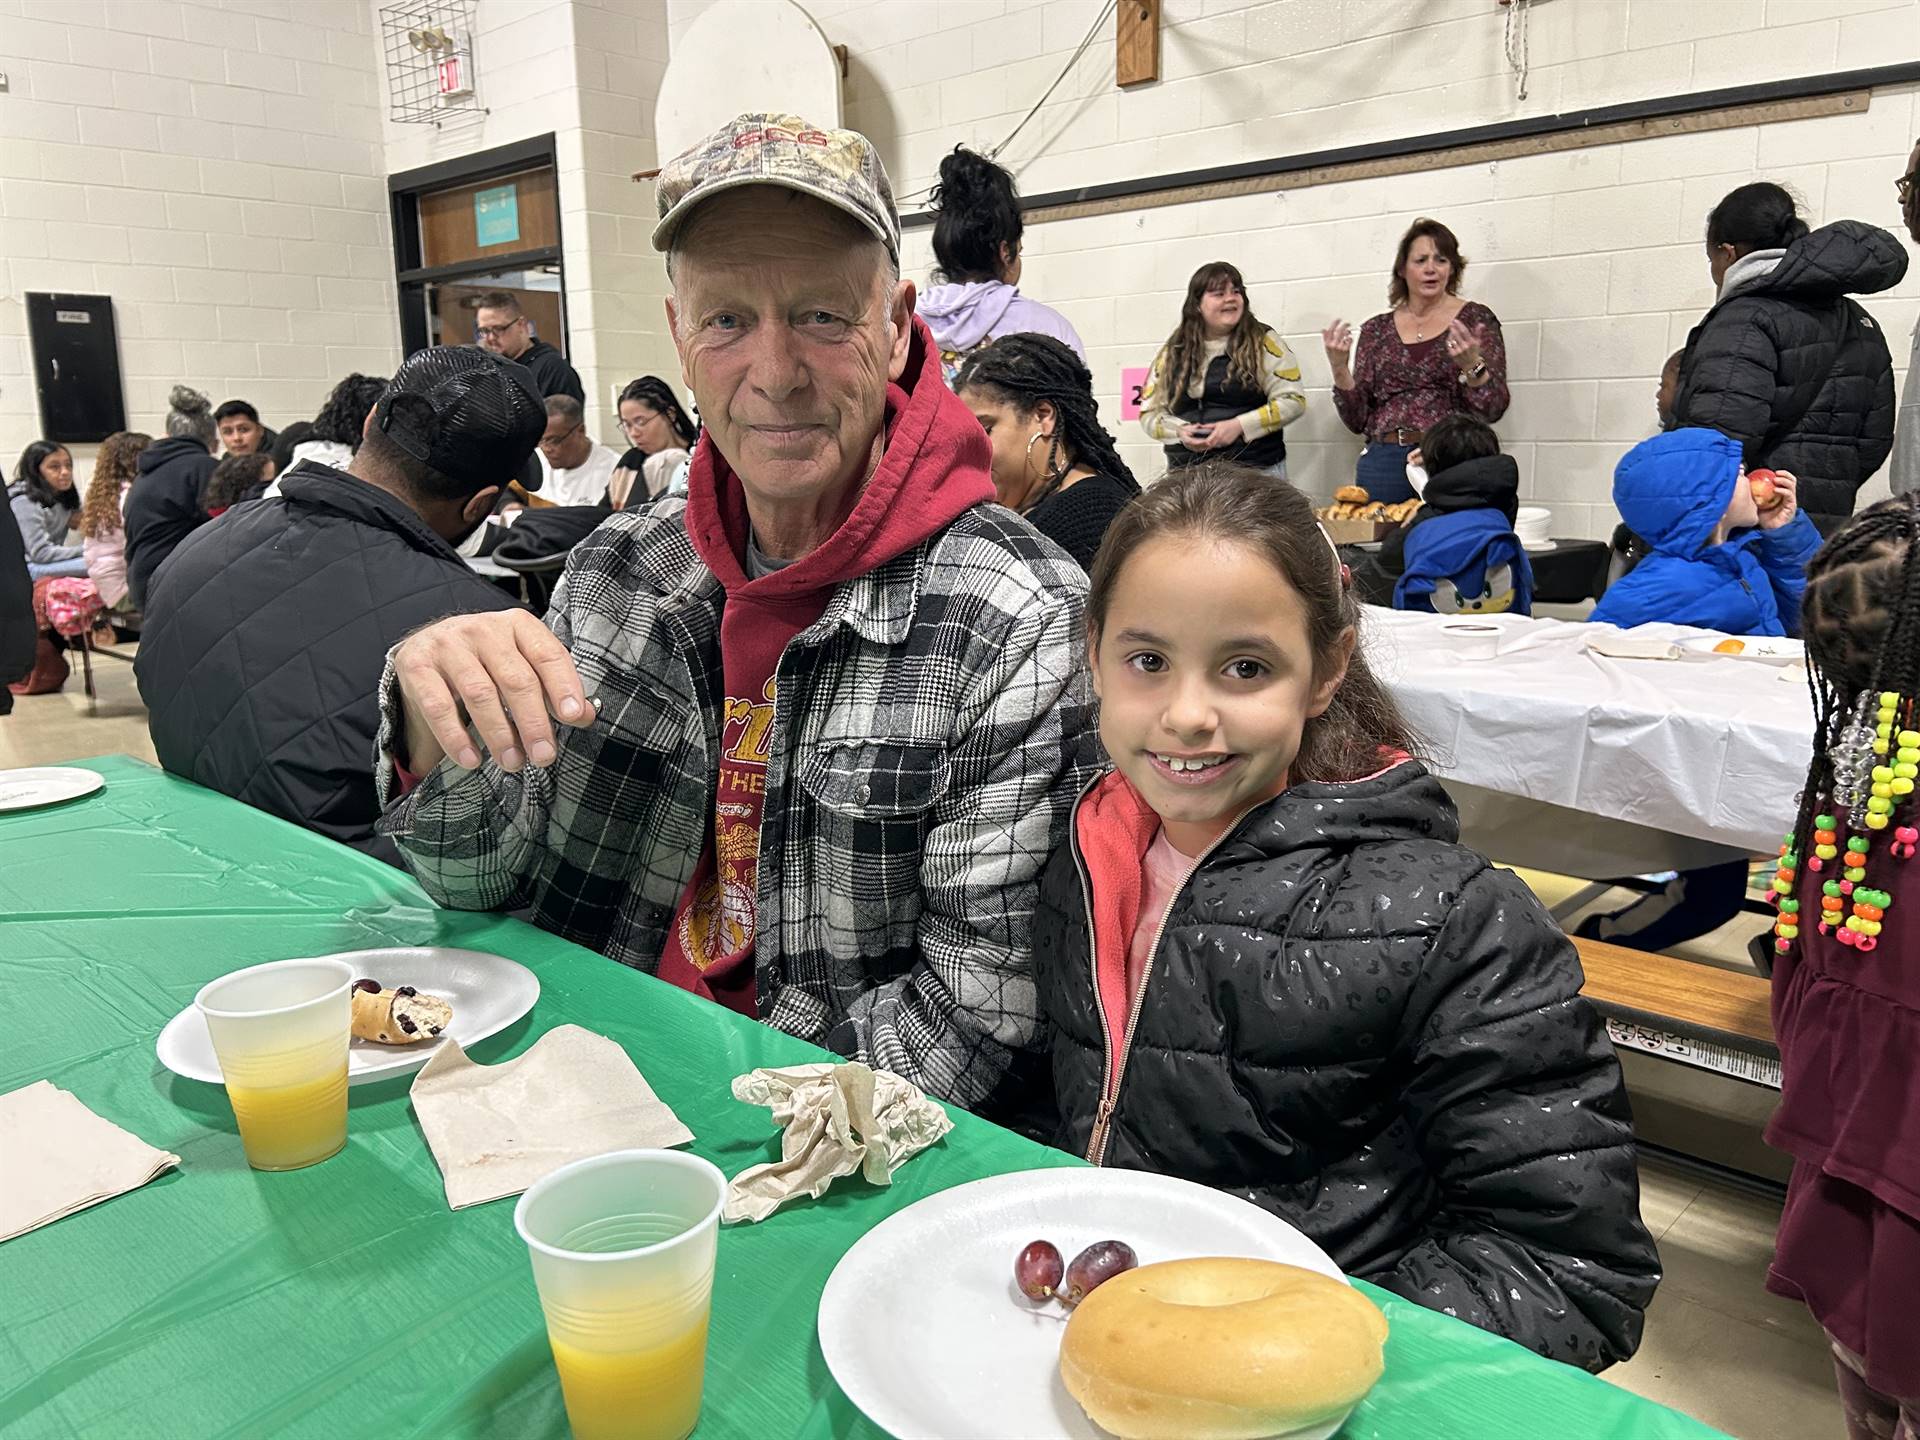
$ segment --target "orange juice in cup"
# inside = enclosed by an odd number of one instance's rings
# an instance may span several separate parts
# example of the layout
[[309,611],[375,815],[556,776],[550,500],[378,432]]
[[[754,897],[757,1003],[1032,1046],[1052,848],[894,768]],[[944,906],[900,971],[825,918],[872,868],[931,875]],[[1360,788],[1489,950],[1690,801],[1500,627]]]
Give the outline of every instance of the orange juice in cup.
[[351,1022],[350,990],[355,974],[346,961],[301,958],[250,967],[209,983],[197,994],[195,1004],[205,1017],[249,1165],[260,1171],[299,1169],[329,1158],[343,1147],[346,1137],[348,1052]]
[[708,1324],[704,1316],[695,1327],[659,1345],[629,1350],[597,1350],[566,1343],[549,1323],[549,1338],[573,1434],[580,1440],[681,1440],[692,1431],[700,1414]]
[[717,1168],[701,1158],[667,1149],[614,1152],[564,1166],[531,1186],[515,1207],[515,1226],[527,1242],[570,1425],[576,1440],[684,1440],[697,1423],[701,1402],[718,1221],[727,1185]]

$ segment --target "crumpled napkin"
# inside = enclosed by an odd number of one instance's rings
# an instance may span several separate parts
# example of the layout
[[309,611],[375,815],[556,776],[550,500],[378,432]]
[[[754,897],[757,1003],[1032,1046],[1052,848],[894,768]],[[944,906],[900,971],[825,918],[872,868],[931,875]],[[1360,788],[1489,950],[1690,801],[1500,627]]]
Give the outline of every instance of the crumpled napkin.
[[180,1156],[159,1150],[92,1111],[74,1095],[43,1080],[0,1096],[0,1187],[0,1243],[141,1186],[180,1163]]
[[781,1069],[760,1068],[735,1078],[731,1089],[737,1100],[769,1107],[774,1121],[784,1128],[781,1161],[750,1167],[731,1181],[722,1214],[723,1222],[760,1221],[791,1200],[818,1197],[839,1177],[859,1170],[872,1184],[887,1185],[898,1166],[945,1135],[953,1126],[944,1110],[903,1077],[856,1062],[822,1062]]
[[575,1025],[562,1025],[548,1032],[520,1057],[488,1067],[469,1060],[458,1042],[447,1036],[410,1086],[410,1098],[443,1177],[449,1206],[454,1210],[521,1193],[545,1175],[567,1163],[616,1150],[678,1146],[694,1139],[691,1131],[660,1101],[625,1051],[613,1040]]

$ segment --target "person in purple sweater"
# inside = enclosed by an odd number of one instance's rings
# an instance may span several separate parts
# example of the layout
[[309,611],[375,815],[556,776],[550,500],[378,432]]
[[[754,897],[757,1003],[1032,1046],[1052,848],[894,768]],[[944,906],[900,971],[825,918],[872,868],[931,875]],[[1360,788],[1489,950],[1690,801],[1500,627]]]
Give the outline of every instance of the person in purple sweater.
[[935,283],[921,296],[916,312],[927,322],[939,349],[943,372],[950,387],[966,357],[987,341],[1011,333],[1035,333],[1063,341],[1083,363],[1086,349],[1073,327],[1060,313],[1020,294],[1022,218],[1011,174],[984,156],[958,147],[942,161],[931,204],[938,214],[932,239],[937,263]]

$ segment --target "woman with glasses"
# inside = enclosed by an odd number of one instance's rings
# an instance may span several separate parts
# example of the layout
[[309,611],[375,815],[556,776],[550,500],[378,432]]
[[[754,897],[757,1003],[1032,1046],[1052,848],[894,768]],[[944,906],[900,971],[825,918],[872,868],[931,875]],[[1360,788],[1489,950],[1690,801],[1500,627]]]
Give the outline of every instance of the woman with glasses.
[[1688,337],[1673,407],[1678,425],[1715,429],[1743,444],[1747,467],[1789,471],[1798,479],[1798,502],[1825,534],[1853,512],[1856,491],[1886,461],[1894,439],[1894,379],[1889,347],[1879,326],[1850,295],[1880,293],[1900,283],[1909,263],[1899,238],[1876,226],[1845,219],[1811,230],[1790,193],[1773,182],[1754,182],[1730,191],[1708,215],[1704,248],[1718,298]]
[[1304,413],[1306,401],[1299,365],[1281,337],[1254,317],[1241,273],[1232,264],[1220,260],[1203,266],[1191,276],[1180,322],[1156,356],[1141,395],[1141,423],[1147,434],[1165,447],[1169,468],[1180,468],[1210,458],[1227,459],[1286,479],[1286,446],[1282,429]]
[[1398,245],[1389,284],[1389,309],[1363,323],[1356,341],[1349,323],[1337,318],[1321,334],[1331,369],[1335,407],[1346,427],[1365,438],[1354,480],[1372,500],[1397,504],[1415,493],[1406,467],[1428,428],[1447,416],[1461,413],[1490,424],[1502,417],[1509,403],[1501,322],[1487,306],[1461,298],[1458,292],[1467,262],[1451,229],[1436,219],[1419,218],[1408,228]]
[[629,502],[644,503],[667,491],[668,477],[652,483],[649,476],[664,471],[669,478],[678,467],[657,462],[650,466],[646,462],[652,457],[678,451],[683,460],[696,444],[699,431],[668,383],[652,375],[636,378],[622,390],[618,403],[619,423],[630,447],[619,459],[607,490],[608,503],[615,509],[625,508]]

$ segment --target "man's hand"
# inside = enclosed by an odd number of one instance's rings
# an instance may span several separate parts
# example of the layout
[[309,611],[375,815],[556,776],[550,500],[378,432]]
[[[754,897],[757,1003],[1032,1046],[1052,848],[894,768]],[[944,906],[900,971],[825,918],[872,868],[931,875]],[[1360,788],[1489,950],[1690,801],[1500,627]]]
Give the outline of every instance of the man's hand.
[[1797,479],[1791,472],[1777,470],[1772,472],[1776,502],[1772,507],[1758,512],[1758,526],[1763,530],[1777,530],[1789,524],[1798,513],[1797,494]]
[[502,769],[516,773],[527,763],[549,765],[557,753],[550,714],[574,726],[590,723],[592,712],[577,670],[566,647],[535,617],[523,609],[452,617],[424,628],[402,642],[393,657],[404,709],[408,769],[422,775],[449,754],[464,770],[476,769],[482,761],[466,728],[468,720]]

